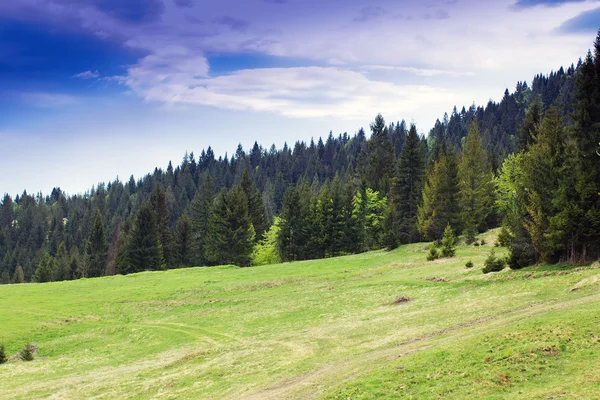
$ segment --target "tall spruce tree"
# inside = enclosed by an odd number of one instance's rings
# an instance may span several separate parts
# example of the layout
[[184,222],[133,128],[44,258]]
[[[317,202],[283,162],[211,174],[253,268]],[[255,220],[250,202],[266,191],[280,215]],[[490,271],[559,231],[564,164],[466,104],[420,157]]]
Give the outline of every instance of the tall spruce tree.
[[251,265],[254,239],[255,233],[248,212],[248,201],[244,192],[238,186],[228,191],[223,188],[215,200],[213,209],[209,219],[209,228],[206,246],[208,261],[213,264],[232,264],[243,267]]
[[423,180],[425,172],[425,155],[414,123],[410,128],[397,163],[395,180],[392,189],[392,194],[389,206],[393,208],[387,214],[390,221],[386,222],[387,228],[387,247],[392,248],[400,244],[416,242],[420,240],[420,236],[417,225],[418,207],[421,203],[422,199]]
[[159,238],[162,248],[164,260],[167,267],[171,267],[175,265],[177,256],[176,249],[176,245],[173,234],[169,226],[170,216],[165,194],[162,185],[159,183],[154,185],[154,188],[150,198],[150,204],[156,216],[156,225],[158,230]]
[[558,194],[561,181],[561,171],[565,163],[565,139],[564,128],[560,112],[556,107],[552,106],[547,112],[537,130],[534,137],[534,141],[525,157],[523,169],[524,173],[524,182],[526,189],[526,207],[529,218],[523,222],[531,237],[533,244],[544,262],[551,262],[558,261],[558,253],[563,245],[563,235],[564,231],[552,229],[550,221],[554,218],[559,211],[556,201],[551,200]]
[[255,240],[260,241],[265,231],[269,228],[265,208],[260,191],[256,187],[250,176],[248,170],[244,169],[240,182],[240,187],[245,194],[248,200],[248,212],[256,234]]
[[192,226],[192,236],[191,258],[193,264],[200,265],[204,265],[207,263],[206,252],[206,242],[209,230],[209,218],[216,192],[215,184],[210,172],[205,172],[201,185],[196,193],[194,198],[189,208],[189,214]]
[[470,126],[461,156],[458,170],[459,184],[459,201],[462,225],[467,243],[472,243],[477,233],[487,228],[486,220],[492,211],[494,200],[494,188],[493,173],[488,158],[487,152],[482,148],[478,121],[476,119]]
[[104,275],[107,263],[108,251],[108,246],[107,239],[105,234],[104,225],[100,211],[97,211],[94,223],[86,245],[86,255],[88,260],[87,277],[99,277]]
[[390,190],[392,182],[395,158],[395,151],[394,146],[388,134],[388,130],[385,124],[385,120],[379,113],[370,127],[372,133],[368,143],[368,163],[366,181],[374,190],[379,192],[381,196],[386,196]]
[[182,266],[193,266],[192,256],[193,254],[192,247],[192,224],[191,220],[187,214],[185,214],[178,220],[176,229],[177,257],[177,265]]
[[460,226],[460,210],[458,202],[459,189],[458,184],[458,169],[455,152],[452,147],[443,146],[441,151],[439,160],[435,161],[432,168],[429,172],[428,177],[423,189],[423,204],[419,206],[417,220],[419,232],[425,237],[431,240],[441,241],[446,224],[450,224],[453,230],[458,230]]
[[129,265],[124,268],[123,273],[127,273],[138,272],[148,270],[161,270],[166,269],[166,264],[164,259],[162,245],[160,241],[160,234],[157,222],[157,217],[150,204],[145,201],[140,207],[136,216],[130,239],[128,245],[128,257]]

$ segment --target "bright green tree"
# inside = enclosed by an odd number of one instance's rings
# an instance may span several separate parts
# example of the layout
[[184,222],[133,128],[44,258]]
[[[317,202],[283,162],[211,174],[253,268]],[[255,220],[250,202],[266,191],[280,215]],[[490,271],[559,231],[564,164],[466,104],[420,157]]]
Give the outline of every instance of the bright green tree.
[[252,265],[267,265],[281,263],[281,258],[277,247],[278,237],[281,228],[279,225],[281,221],[280,218],[276,217],[274,223],[268,231],[263,235],[263,239],[255,245],[252,256]]

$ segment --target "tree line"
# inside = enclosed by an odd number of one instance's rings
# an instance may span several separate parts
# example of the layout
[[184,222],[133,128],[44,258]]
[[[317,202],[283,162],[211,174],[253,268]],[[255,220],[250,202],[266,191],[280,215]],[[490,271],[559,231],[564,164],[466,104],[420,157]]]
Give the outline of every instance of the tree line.
[[187,152],[179,166],[158,169],[136,181],[132,175],[129,180],[101,183],[82,194],[68,195],[57,187],[48,195],[23,193],[13,199],[6,193],[0,204],[0,283],[61,280],[199,265],[233,264],[243,266],[264,263],[336,256],[427,240],[440,241],[447,226],[470,242],[484,229],[502,225],[501,242],[511,249],[511,267],[521,267],[540,261],[582,262],[598,256],[600,224],[598,143],[600,139],[600,46],[597,38],[592,52],[574,66],[534,78],[531,87],[520,81],[512,94],[506,91],[501,102],[455,110],[434,125],[426,138],[418,134],[416,126],[400,122],[387,124],[380,114],[371,124],[369,138],[363,129],[351,136],[346,133],[307,143],[299,141],[292,147],[266,149],[256,143],[247,154],[240,144],[233,156],[216,157],[210,146],[197,157]]

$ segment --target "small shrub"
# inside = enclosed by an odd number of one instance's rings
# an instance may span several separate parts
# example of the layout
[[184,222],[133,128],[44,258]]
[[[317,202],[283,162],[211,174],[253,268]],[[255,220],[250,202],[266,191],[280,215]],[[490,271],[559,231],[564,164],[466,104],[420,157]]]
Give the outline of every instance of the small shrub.
[[438,259],[440,256],[438,251],[434,244],[432,245],[427,256],[427,261],[432,261]]
[[483,273],[497,272],[501,271],[506,267],[506,261],[502,258],[497,258],[495,255],[495,251],[493,248],[484,263]]
[[473,245],[476,247],[479,247],[480,245],[478,241],[476,241],[476,243],[475,241]]
[[499,234],[497,239],[497,243],[502,247],[509,247],[513,240],[513,238],[511,234],[508,229],[504,226],[503,226]]
[[26,361],[32,361],[34,358],[34,353],[36,349],[34,345],[33,345],[29,343],[20,351],[19,355],[21,360]]
[[484,246],[486,243],[484,239],[481,239],[480,244],[482,245],[480,246]]
[[2,345],[0,345],[0,364],[3,364],[7,362],[8,361],[8,357],[6,353],[5,347],[2,343]]
[[473,268],[474,265],[472,261],[470,259],[465,265],[465,267],[469,269],[472,268]]
[[442,248],[441,252],[443,257],[454,257],[455,253],[456,239],[454,232],[448,223],[445,229],[442,241]]

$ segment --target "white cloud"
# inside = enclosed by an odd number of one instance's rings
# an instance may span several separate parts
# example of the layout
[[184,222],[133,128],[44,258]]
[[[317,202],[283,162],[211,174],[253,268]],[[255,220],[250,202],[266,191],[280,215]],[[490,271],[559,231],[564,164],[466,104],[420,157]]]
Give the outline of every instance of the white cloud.
[[75,78],[86,79],[90,79],[97,78],[100,76],[97,70],[95,71],[87,70],[89,71],[82,72],[74,75],[73,77]]
[[334,117],[342,119],[370,119],[379,112],[395,115],[402,111],[406,115],[414,115],[422,108],[451,103],[456,94],[444,88],[421,85],[400,85],[390,82],[372,80],[360,72],[334,67],[269,68],[238,70],[229,75],[210,77],[206,59],[190,59],[180,48],[147,57],[129,71],[123,82],[136,94],[147,100],[174,104],[214,106],[220,108],[234,110],[249,110],[271,112],[290,117],[305,118]]

